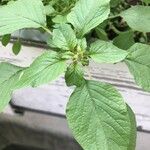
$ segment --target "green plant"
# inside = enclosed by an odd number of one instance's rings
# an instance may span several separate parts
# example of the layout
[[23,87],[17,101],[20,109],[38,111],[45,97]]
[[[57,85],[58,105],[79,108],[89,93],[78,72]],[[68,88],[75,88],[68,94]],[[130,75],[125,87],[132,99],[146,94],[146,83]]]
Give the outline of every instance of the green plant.
[[[53,80],[57,79],[57,77],[64,73],[67,86],[76,86],[74,91],[69,100],[66,112],[69,125],[73,132],[73,134],[76,139],[85,150],[135,150],[136,138],[136,123],[134,114],[128,105],[124,101],[121,95],[113,86],[109,84],[91,80],[90,74],[89,79],[84,76],[84,67],[89,65],[91,59],[98,63],[117,63],[122,61],[126,63],[134,77],[137,84],[147,91],[150,91],[150,47],[148,44],[136,43],[133,42],[125,48],[121,49],[122,43],[117,48],[106,36],[106,25],[111,26],[117,33],[118,31],[114,25],[120,20],[117,18],[123,18],[126,22],[124,22],[124,28],[130,28],[129,34],[137,31],[142,34],[147,38],[147,32],[150,32],[149,23],[150,25],[150,6],[148,6],[149,1],[143,1],[144,5],[138,5],[122,11],[116,9],[112,12],[119,11],[117,14],[110,13],[110,0],[78,0],[80,1],[72,0],[69,1],[61,0],[68,3],[69,9],[66,11],[58,5],[57,0],[45,1],[43,4],[41,0],[19,0],[0,7],[0,35],[7,35],[3,41],[4,45],[6,45],[9,38],[8,34],[10,34],[17,30],[24,28],[41,28],[50,34],[47,43],[51,48],[40,56],[32,63],[30,67],[24,68],[13,65],[3,61],[0,65],[0,99],[0,110],[1,112],[10,100],[12,91],[19,88],[30,86],[35,87]],[[53,22],[52,32],[47,26],[49,18],[45,15],[49,15],[47,6],[48,4],[51,12],[51,8],[60,13],[65,12],[66,19],[62,21],[62,18]],[[116,6],[111,0],[111,6],[115,7],[123,1],[116,1]],[[119,39],[128,37],[127,33],[120,36]],[[89,36],[92,32],[96,32],[96,37]],[[100,38],[105,36],[105,40]],[[16,46],[20,51],[20,46]]]

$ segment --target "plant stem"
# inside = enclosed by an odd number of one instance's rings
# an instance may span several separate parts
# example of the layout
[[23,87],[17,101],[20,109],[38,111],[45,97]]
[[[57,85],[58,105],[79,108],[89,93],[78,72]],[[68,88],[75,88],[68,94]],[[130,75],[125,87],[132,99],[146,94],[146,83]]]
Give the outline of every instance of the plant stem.
[[45,31],[51,35],[52,35],[52,32],[46,27],[42,26],[42,27]]
[[112,29],[115,33],[120,34],[122,32],[120,31],[111,23],[109,23],[110,27],[110,29]]
[[108,19],[113,19],[121,16],[119,15],[120,14],[108,17]]

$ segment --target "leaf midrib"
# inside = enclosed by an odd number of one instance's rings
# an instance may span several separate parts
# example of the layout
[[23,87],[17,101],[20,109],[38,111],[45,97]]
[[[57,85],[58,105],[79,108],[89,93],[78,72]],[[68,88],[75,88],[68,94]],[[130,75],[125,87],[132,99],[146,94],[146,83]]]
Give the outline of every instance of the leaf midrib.
[[[90,95],[92,95],[88,87],[88,83],[87,82],[85,83],[86,89],[88,92],[88,94],[93,104],[93,105],[95,112],[96,116],[97,114],[97,118],[100,118],[98,120],[99,124],[103,127],[101,128],[104,128],[102,124],[99,122],[103,122],[100,120],[102,120],[97,113],[96,109],[95,105],[96,107],[95,101],[91,98],[92,96]],[[105,140],[107,144],[107,150],[108,150],[108,142],[106,134],[106,133],[103,129],[104,137],[105,135]]]
[[5,83],[6,82],[10,80],[16,75],[23,71],[23,69],[21,69],[19,70],[11,75],[11,76],[3,81],[0,85]]
[[[59,61],[59,60],[55,62],[49,65],[48,65],[34,74],[33,75],[28,77],[26,80],[27,83],[28,79],[29,81],[31,77],[38,76],[36,75],[42,72],[42,71],[52,66],[58,64],[56,63],[61,63],[65,61],[63,60]],[[36,80],[35,78],[34,80]],[[30,69],[30,68],[29,67],[29,69]]]
[[[91,92],[88,87],[88,83],[84,83],[86,84],[86,88],[88,92],[88,94],[93,104],[94,109],[98,119],[99,119],[99,123],[102,127],[103,129],[104,127],[101,122],[103,122],[107,124],[108,126],[109,124],[104,121],[100,121],[102,120],[97,113],[97,108],[96,107],[97,105],[94,99],[93,97],[92,99],[92,95]],[[108,144],[109,142],[109,138],[110,140],[109,136],[108,138],[106,133],[105,130],[103,130],[103,131],[105,135],[104,134],[105,138],[105,139],[107,143],[108,146]],[[119,134],[117,135],[121,135],[117,132],[119,131],[117,131],[112,127],[114,126],[110,126]],[[116,143],[117,142],[112,139],[111,140],[113,140],[118,146],[121,147],[117,144],[119,143]],[[105,112],[106,110],[101,107],[101,110],[102,108]],[[109,105],[105,103],[105,105],[109,106]],[[121,125],[117,122],[117,123],[119,126]],[[125,129],[123,128],[122,128],[123,130]],[[122,137],[121,137],[122,139],[124,138]],[[107,150],[108,148],[108,147],[107,145]],[[108,114],[110,115],[109,112]],[[112,116],[111,117],[114,119]]]

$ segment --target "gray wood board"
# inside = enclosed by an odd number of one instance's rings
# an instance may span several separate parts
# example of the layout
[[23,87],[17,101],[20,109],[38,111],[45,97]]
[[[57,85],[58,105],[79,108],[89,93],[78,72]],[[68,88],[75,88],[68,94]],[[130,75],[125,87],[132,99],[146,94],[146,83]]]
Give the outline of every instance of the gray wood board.
[[[137,125],[142,127],[143,130],[150,130],[150,93],[145,92],[140,88],[136,85],[125,64],[123,63],[118,64],[114,65],[108,65],[104,64],[98,65],[92,62],[90,67],[90,71],[92,75],[93,79],[99,80],[113,84],[119,90],[123,96],[125,100],[131,107],[135,113],[137,121]],[[67,101],[69,96],[73,90],[73,88],[68,88],[65,84],[63,77],[60,77],[58,80],[49,84],[45,85],[35,88],[29,88],[18,90],[13,94],[12,99],[12,103],[18,107],[20,107],[37,111],[41,111],[47,113],[52,113],[65,116],[65,110]],[[0,61],[8,61],[15,64],[23,66],[27,66],[38,56],[44,51],[38,48],[33,47],[29,47],[23,46],[21,53],[17,56],[11,53],[11,49],[12,45],[10,44],[5,48],[0,45]]]

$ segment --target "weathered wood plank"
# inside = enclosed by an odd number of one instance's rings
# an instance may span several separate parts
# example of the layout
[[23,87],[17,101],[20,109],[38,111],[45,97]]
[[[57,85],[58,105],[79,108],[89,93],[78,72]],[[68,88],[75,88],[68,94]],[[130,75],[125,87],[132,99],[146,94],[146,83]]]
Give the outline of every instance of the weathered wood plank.
[[[142,127],[143,130],[149,130],[150,132],[150,94],[146,92],[142,92],[144,91],[136,85],[125,64],[107,65],[105,64],[97,65],[93,62],[90,67],[90,71],[92,75],[93,79],[99,80],[110,83],[116,86],[122,94],[127,102],[132,108],[136,115],[137,121],[137,125]],[[60,78],[60,79],[50,84],[44,85],[40,87],[33,89],[34,88],[29,88],[21,90],[16,91],[13,96],[12,99],[12,103],[19,107],[25,108],[26,109],[30,109],[47,113],[52,113],[65,116],[65,109],[68,98],[71,93],[73,89],[74,88],[69,88],[65,86],[64,78]],[[23,66],[27,66],[32,62],[34,58],[41,54],[43,51],[43,49],[36,48],[23,46],[23,48],[21,52],[18,56],[14,56],[10,50],[12,45],[10,44],[5,48],[0,45],[0,60],[3,61],[8,61],[15,64]],[[28,98],[27,95],[31,95]]]

